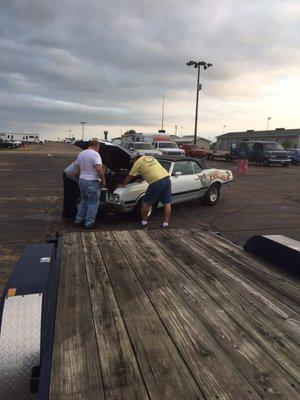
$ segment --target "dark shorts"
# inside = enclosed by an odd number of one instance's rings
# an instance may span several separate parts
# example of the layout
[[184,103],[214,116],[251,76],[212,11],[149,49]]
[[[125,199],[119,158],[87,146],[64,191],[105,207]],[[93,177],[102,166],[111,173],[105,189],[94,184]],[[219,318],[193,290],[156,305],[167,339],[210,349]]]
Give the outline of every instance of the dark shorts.
[[149,185],[147,190],[143,199],[143,202],[147,204],[153,204],[158,202],[159,201],[163,204],[170,204],[171,202],[171,181],[170,177],[166,177]]

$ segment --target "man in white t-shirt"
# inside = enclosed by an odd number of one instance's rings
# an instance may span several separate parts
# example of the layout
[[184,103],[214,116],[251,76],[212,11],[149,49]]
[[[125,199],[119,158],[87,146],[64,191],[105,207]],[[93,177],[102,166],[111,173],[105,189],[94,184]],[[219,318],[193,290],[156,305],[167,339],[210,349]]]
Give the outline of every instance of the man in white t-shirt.
[[78,224],[85,222],[85,228],[89,229],[93,226],[98,210],[100,198],[100,183],[105,187],[105,176],[100,155],[99,154],[100,143],[96,140],[91,140],[88,149],[81,152],[78,156],[76,162],[80,171],[79,180],[79,184],[81,196],[81,199],[75,223]]

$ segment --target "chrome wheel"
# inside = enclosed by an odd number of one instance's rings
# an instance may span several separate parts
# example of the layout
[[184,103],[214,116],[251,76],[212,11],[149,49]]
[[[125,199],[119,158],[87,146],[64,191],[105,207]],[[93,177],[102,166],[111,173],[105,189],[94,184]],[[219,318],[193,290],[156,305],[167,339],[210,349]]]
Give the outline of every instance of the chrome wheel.
[[147,216],[148,218],[152,215],[153,207],[152,205],[151,205],[148,212]]
[[210,190],[209,197],[211,202],[213,202],[213,203],[218,199],[219,191],[217,187],[218,186],[212,186]]

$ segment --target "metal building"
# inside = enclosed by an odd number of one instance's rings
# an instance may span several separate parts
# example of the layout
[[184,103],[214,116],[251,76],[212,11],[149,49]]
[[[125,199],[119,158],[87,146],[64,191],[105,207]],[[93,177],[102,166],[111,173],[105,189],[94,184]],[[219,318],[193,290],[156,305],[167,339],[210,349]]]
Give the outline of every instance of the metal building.
[[300,129],[293,129],[277,128],[274,130],[265,130],[261,131],[249,130],[241,132],[230,132],[217,136],[216,150],[230,150],[232,143],[238,143],[244,141],[250,140],[271,141],[277,142],[281,144],[286,148],[292,149],[295,148],[300,148]]

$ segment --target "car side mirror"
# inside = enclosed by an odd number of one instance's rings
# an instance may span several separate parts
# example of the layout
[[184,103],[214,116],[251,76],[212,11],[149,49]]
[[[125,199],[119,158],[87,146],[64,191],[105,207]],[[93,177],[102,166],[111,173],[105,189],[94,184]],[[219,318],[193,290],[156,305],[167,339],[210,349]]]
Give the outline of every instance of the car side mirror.
[[177,177],[182,175],[182,172],[178,171],[174,173],[173,176]]

